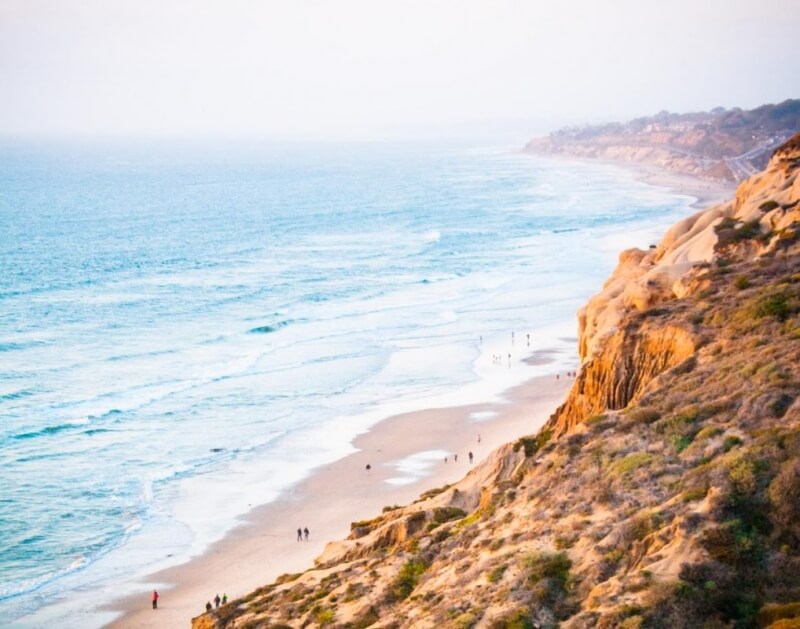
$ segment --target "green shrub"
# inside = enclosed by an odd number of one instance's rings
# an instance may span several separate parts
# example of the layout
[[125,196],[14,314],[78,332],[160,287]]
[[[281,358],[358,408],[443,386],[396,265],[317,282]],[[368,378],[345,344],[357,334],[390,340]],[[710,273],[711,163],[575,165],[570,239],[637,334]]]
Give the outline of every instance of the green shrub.
[[696,488],[684,491],[681,497],[684,503],[686,503],[704,499],[708,492],[707,488],[703,487]]
[[421,576],[427,569],[427,563],[421,558],[415,558],[407,561],[401,569],[399,573],[392,582],[390,586],[390,599],[395,600],[404,600],[411,594],[418,583]]
[[723,445],[724,452],[728,452],[732,449],[742,444],[742,440],[736,436],[729,436],[724,439]]
[[524,559],[524,565],[528,572],[528,582],[534,584],[543,580],[550,580],[558,591],[566,591],[567,585],[569,581],[569,570],[571,567],[571,562],[565,553],[548,553],[543,552],[530,555]]
[[549,441],[552,436],[552,429],[544,429],[536,435],[531,437],[525,437],[518,439],[514,444],[513,449],[515,453],[521,448],[523,448],[526,457],[531,457]]
[[696,425],[698,418],[698,414],[695,410],[691,412],[681,413],[662,420],[656,424],[656,432],[665,436],[673,445],[678,453],[690,445],[699,431]]
[[487,579],[490,583],[495,583],[502,579],[503,576],[507,569],[507,564],[502,564],[497,566],[488,574]]
[[775,399],[770,402],[767,406],[774,418],[779,418],[783,416],[794,401],[794,399],[790,394],[782,393]]
[[749,278],[743,275],[739,275],[741,276],[737,276],[734,282],[734,286],[739,290],[743,290],[749,288],[751,284]]
[[679,453],[686,449],[693,441],[693,435],[682,435],[674,439],[673,444],[677,452]]
[[470,629],[476,624],[478,620],[475,615],[469,612],[464,612],[456,617],[453,621],[453,626],[457,629]]
[[531,613],[529,609],[525,608],[521,608],[514,611],[503,617],[492,622],[491,629],[534,629],[534,624],[531,618]]
[[759,297],[752,305],[750,311],[753,317],[760,319],[771,317],[781,322],[785,321],[790,317],[800,312],[800,292],[794,286],[792,289],[786,288],[779,288]]
[[439,524],[454,520],[463,518],[466,516],[466,512],[462,509],[455,507],[436,507],[433,512],[433,520]]
[[449,484],[438,488],[434,488],[426,491],[421,494],[419,499],[414,502],[418,502],[430,498],[434,497],[440,494],[449,489],[451,485]]
[[335,613],[331,610],[320,610],[316,615],[316,622],[321,626],[326,626],[333,623],[335,619]]
[[614,463],[611,467],[612,472],[620,476],[626,476],[640,468],[650,463],[654,457],[648,453],[640,452],[638,453],[633,453]]
[[720,526],[706,529],[700,538],[700,544],[708,553],[711,558],[721,563],[736,567],[743,567],[761,560],[762,548],[753,531],[745,529],[739,519],[726,521]]

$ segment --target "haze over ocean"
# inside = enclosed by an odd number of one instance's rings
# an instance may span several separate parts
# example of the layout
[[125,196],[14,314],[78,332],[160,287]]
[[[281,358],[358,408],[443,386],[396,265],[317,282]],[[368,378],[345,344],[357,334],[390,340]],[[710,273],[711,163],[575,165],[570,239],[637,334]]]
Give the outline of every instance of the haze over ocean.
[[79,587],[147,570],[170,555],[175,562],[220,537],[252,506],[268,501],[315,467],[349,453],[351,438],[390,413],[422,407],[476,384],[492,394],[559,364],[535,368],[522,363],[529,350],[514,353],[511,367],[491,365],[488,348],[514,331],[532,334],[534,348],[563,346],[574,356],[575,311],[608,275],[622,246],[643,246],[687,211],[690,200],[637,182],[630,173],[611,166],[543,160],[504,149],[389,144],[311,145],[224,148],[200,143],[185,147],[6,143],[0,150],[0,471],[0,624],[8,624]]

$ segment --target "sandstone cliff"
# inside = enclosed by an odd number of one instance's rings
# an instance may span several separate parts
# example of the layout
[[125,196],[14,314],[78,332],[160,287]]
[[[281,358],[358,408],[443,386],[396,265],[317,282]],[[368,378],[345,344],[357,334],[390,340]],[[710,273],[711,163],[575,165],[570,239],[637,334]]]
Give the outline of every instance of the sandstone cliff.
[[647,251],[631,249],[621,253],[618,266],[599,292],[579,312],[579,353],[582,364],[575,386],[569,398],[551,419],[551,428],[559,435],[587,416],[608,409],[621,409],[636,399],[655,376],[693,356],[699,338],[690,330],[646,321],[648,316],[658,312],[659,304],[696,293],[706,285],[709,265],[731,254],[749,262],[775,252],[784,254],[788,246],[794,245],[800,218],[800,180],[797,176],[795,152],[796,136],[775,153],[767,169],[739,185],[733,200],[700,212],[679,222],[667,232],[658,246]]
[[742,184],[731,202],[686,219],[670,230],[655,250],[624,252],[615,274],[581,312],[581,369],[568,400],[542,432],[503,447],[456,485],[432,490],[407,507],[389,508],[375,518],[353,523],[350,538],[330,545],[308,572],[292,574],[194,620],[195,629],[230,627],[603,627],[800,627],[800,342],[800,136],[775,153],[766,172]]

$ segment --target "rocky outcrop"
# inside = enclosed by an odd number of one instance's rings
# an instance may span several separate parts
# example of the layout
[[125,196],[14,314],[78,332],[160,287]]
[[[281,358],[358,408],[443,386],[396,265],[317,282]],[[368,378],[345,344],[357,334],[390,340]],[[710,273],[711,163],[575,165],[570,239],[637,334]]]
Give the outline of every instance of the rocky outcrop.
[[592,360],[586,362],[581,369],[566,401],[555,412],[549,424],[555,435],[559,436],[584,419],[612,410],[622,409],[639,397],[659,374],[690,359],[696,350],[697,340],[691,332],[675,326],[643,326],[635,329],[630,325],[605,337],[602,344],[602,348]]
[[599,292],[578,312],[580,371],[566,401],[552,416],[548,426],[559,436],[589,416],[627,406],[642,394],[650,381],[664,371],[679,365],[693,354],[699,342],[689,321],[681,328],[650,324],[647,320],[658,316],[658,306],[703,290],[707,283],[705,277],[710,266],[729,257],[751,262],[776,252],[783,254],[796,250],[800,231],[800,138],[799,134],[775,152],[766,170],[740,184],[732,200],[686,218],[669,229],[659,244],[650,250],[630,249],[622,253],[617,267]]

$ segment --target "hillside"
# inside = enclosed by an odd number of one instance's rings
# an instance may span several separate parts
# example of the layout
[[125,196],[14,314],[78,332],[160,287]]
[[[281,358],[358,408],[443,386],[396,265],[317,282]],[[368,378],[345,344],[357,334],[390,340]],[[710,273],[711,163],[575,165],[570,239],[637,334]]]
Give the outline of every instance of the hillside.
[[800,134],[776,151],[765,171],[740,184],[734,199],[675,224],[655,249],[623,251],[617,270],[579,314],[581,368],[567,400],[540,433],[500,448],[459,483],[428,492],[412,505],[386,508],[382,514],[352,525],[350,538],[329,545],[312,570],[283,577],[243,598],[194,619],[193,628],[252,627],[557,627],[800,627],[800,333]]
[[561,129],[546,137],[533,139],[524,147],[528,152],[639,162],[651,164],[677,172],[723,181],[740,181],[764,168],[773,149],[785,141],[800,128],[800,100],[788,100],[776,105],[765,105],[747,112],[737,108],[730,110],[720,108],[707,112],[680,114],[662,112],[654,116],[634,119],[629,122]]

